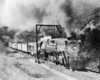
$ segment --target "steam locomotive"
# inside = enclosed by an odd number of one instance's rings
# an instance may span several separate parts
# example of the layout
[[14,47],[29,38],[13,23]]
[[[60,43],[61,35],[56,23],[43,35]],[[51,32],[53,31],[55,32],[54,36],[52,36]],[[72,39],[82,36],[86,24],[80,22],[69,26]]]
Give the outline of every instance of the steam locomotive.
[[[57,64],[61,64],[68,68],[69,68],[73,71],[76,69],[84,69],[85,66],[83,60],[83,56],[81,55],[82,51],[82,47],[81,42],[80,40],[71,39],[63,38],[58,38],[50,39],[48,36],[47,38],[43,40],[38,44],[40,44],[39,46],[40,48],[38,54],[39,52],[39,62],[42,58],[43,60],[47,60],[55,62]],[[37,63],[37,60],[36,61]]]

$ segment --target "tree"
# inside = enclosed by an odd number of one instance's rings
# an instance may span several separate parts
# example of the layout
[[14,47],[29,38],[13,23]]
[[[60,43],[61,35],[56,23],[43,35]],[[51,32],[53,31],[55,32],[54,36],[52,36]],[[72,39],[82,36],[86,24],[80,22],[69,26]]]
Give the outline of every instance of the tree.
[[15,34],[19,31],[17,30],[11,29],[13,30],[9,30],[8,32],[8,36],[12,39],[14,39]]
[[36,38],[35,39],[35,35],[34,31],[26,31],[28,30],[24,31],[21,32],[17,35],[15,37],[17,41],[28,42],[34,42]]
[[66,29],[62,28],[60,29],[62,29],[62,33],[60,34],[58,30],[56,28],[55,30],[53,29],[54,30],[45,29],[44,28],[44,32],[47,34],[45,35],[49,35],[53,38],[61,38],[61,36],[64,38],[66,38],[67,37],[65,31],[64,30]]
[[89,56],[91,60],[97,60],[98,59],[98,55],[100,55],[100,30],[97,26],[97,28],[95,28],[90,31],[85,33],[84,37],[84,41],[83,44],[85,52],[87,52],[86,56]]

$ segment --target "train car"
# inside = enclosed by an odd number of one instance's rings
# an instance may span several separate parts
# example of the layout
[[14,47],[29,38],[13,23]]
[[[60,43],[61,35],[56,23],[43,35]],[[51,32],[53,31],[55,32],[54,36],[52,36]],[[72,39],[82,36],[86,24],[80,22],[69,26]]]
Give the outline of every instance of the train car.
[[17,42],[17,48],[18,50],[22,50],[22,42]]
[[15,44],[16,43],[12,42],[12,48],[15,48]]
[[28,52],[28,44],[27,43],[23,43],[21,44],[22,46],[21,50],[25,52]]
[[12,42],[9,42],[8,45],[10,47],[12,47]]
[[15,49],[19,48],[18,47],[18,45],[16,41],[15,43]]
[[21,51],[30,53],[32,55],[36,54],[36,42],[27,43],[19,42],[9,42],[9,47],[13,48],[14,49],[20,50]]
[[28,51],[31,55],[35,56],[36,54],[36,42],[31,42],[29,43],[28,44]]

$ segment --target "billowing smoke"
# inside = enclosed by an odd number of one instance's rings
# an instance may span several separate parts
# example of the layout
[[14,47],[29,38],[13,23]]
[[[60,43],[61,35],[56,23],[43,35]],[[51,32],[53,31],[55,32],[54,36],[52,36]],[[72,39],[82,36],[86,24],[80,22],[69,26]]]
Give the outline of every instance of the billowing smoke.
[[64,22],[65,24],[64,28],[65,26],[65,32],[66,30],[67,37],[71,37],[71,24],[73,21],[73,14],[72,3],[69,1],[67,1],[63,4],[65,5],[62,5],[61,9],[62,9],[67,17],[66,18],[64,21],[66,22]]
[[35,25],[38,23],[51,24],[60,24],[64,27],[66,27],[66,30],[68,31],[66,31],[69,37],[70,33],[69,24],[67,25],[68,22],[70,22],[71,17],[70,13],[71,14],[70,10],[71,12],[70,4],[69,0],[29,0],[31,1],[27,0],[6,0],[4,5],[3,10],[1,14],[1,19],[2,21],[5,25],[16,29],[27,30],[27,29],[30,30],[34,27],[35,29]]
[[[84,2],[89,4],[91,5],[95,3],[92,3],[94,1],[92,0],[92,2],[90,0],[86,1],[87,0],[82,0],[82,3],[81,0],[5,0],[5,2],[2,9],[1,14],[0,12],[1,17],[0,19],[3,25],[5,25],[9,27],[11,27],[15,29],[26,30],[30,30],[34,29],[35,31],[35,26],[37,23],[52,24],[60,24],[61,26],[66,28],[66,33],[68,38],[69,37],[71,36],[70,31],[71,24],[73,20],[73,11],[77,11],[77,15],[79,15],[83,13],[84,11],[82,6],[80,5],[84,3]],[[95,0],[97,1],[99,0]]]
[[44,0],[41,1],[37,0],[39,1],[33,0],[28,1],[30,0],[6,0],[4,5],[3,10],[1,14],[1,19],[4,24],[10,27],[17,29],[23,30],[32,29],[32,26],[33,28],[36,24],[37,23],[41,21],[43,16],[45,15],[45,13],[44,9],[45,5],[47,5],[45,1],[45,3],[43,2]]

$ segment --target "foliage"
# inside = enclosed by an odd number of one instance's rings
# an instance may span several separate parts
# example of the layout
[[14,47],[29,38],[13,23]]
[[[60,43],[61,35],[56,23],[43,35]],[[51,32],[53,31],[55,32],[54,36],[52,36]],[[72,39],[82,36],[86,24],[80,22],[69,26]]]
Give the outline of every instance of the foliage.
[[7,46],[9,41],[11,41],[14,37],[14,36],[17,31],[18,30],[8,30],[8,27],[6,26],[2,26],[4,27],[0,27],[0,41],[3,42],[4,45]]
[[15,36],[15,40],[17,36],[17,41],[28,42],[34,42],[35,40],[35,33],[32,31],[23,31],[21,32],[17,35]]
[[[86,65],[93,70],[94,66],[92,64],[93,63],[97,64],[95,66],[96,66],[95,70],[96,69],[98,68],[98,64],[95,63],[98,63],[100,55],[100,7],[99,7],[95,9],[94,9],[87,19],[85,20],[84,25],[81,29],[84,28],[84,32],[84,34],[82,34],[78,37],[82,40],[83,50],[83,54],[85,57],[84,62],[85,60]],[[95,27],[94,29],[90,28],[92,29],[88,28],[85,28],[84,27],[91,22],[92,21]]]
[[94,22],[94,25],[97,25],[100,21],[100,7],[98,7],[94,9],[91,14],[89,18],[88,19],[87,23],[88,23],[92,20],[94,20],[93,24]]
[[49,35],[53,38],[60,38],[62,36],[64,38],[66,38],[66,34],[64,30],[64,28],[63,28],[59,30],[63,30],[62,31],[61,35],[57,29],[53,30],[55,29],[51,30],[50,30],[48,29],[49,30],[45,30],[43,31],[47,34],[45,35]]
[[13,39],[14,39],[14,35],[19,31],[17,30],[11,29],[13,30],[8,30],[8,33],[7,33],[10,38]]
[[[100,28],[98,27],[95,28],[91,30],[90,28],[86,28],[84,31],[85,34],[83,35],[82,33],[80,36],[81,41],[82,39],[83,49],[86,53],[87,51],[87,56],[91,56],[89,57],[95,56],[93,57],[97,56],[96,57],[100,54],[99,50],[100,52],[99,46],[100,48]],[[85,24],[87,24],[92,20],[94,20],[93,23],[96,27],[98,24],[99,22],[100,24],[100,7],[99,7],[95,9],[94,9],[90,15],[90,18],[89,16],[87,20],[86,18]]]
[[87,56],[93,60],[98,59],[98,55],[100,55],[100,29],[99,28],[95,28],[95,29],[90,30],[92,31],[86,32],[84,36],[82,34],[81,36],[82,38],[81,39],[83,42],[83,50],[88,53],[85,55]]

